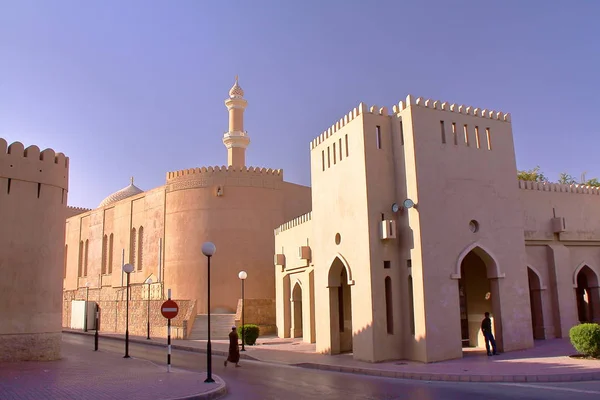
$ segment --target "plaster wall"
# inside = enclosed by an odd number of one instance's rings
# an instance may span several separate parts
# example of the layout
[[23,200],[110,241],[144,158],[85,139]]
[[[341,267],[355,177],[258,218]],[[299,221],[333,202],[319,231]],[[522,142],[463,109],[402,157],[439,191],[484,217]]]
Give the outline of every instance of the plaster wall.
[[[312,262],[312,250],[308,254],[308,258],[302,258],[300,253],[302,245],[311,248],[313,229],[311,220],[312,214],[308,213],[292,220],[275,230],[275,252],[276,316],[277,333],[279,337],[302,337],[303,341],[309,343],[314,343],[316,339],[315,334],[315,311],[314,268]],[[301,314],[301,320],[295,319],[294,303],[299,301]],[[293,298],[293,289],[298,284],[301,291],[300,299]]]
[[[415,176],[416,189],[407,193],[418,205],[417,209],[411,209],[409,214],[417,214],[421,225],[416,233],[421,237],[421,258],[413,261],[413,270],[422,268],[425,307],[427,352],[422,361],[433,361],[461,357],[461,349],[454,344],[461,340],[457,282],[448,276],[460,277],[459,267],[462,259],[470,249],[480,248],[487,259],[487,275],[492,287],[493,316],[500,349],[506,352],[533,346],[528,291],[525,250],[523,236],[522,207],[518,188],[515,183],[516,167],[511,125],[509,121],[489,118],[471,107],[460,106],[460,111],[443,110],[441,106],[434,108],[431,101],[426,105],[423,99],[415,100],[409,96],[406,108],[399,114],[403,117],[410,115],[412,131],[405,138],[405,151],[414,153],[411,173]],[[474,219],[479,229],[474,233],[468,224]],[[442,140],[441,120],[445,125],[446,141]],[[456,143],[452,131],[452,123],[456,126]],[[487,141],[487,130],[491,139],[489,147]]]
[[0,269],[3,275],[0,285],[0,300],[3,305],[0,310],[0,361],[37,360],[51,360],[60,358],[61,322],[61,296],[64,254],[64,243],[69,164],[64,154],[48,149],[42,151],[35,145],[24,148],[23,144],[16,142],[8,146],[6,141],[0,137],[0,246]]
[[[373,303],[371,295],[370,250],[368,246],[370,233],[365,164],[365,150],[364,120],[362,115],[358,115],[343,126],[338,122],[336,131],[330,130],[329,135],[311,150],[311,172],[313,193],[319,193],[312,197],[312,217],[314,221],[326,221],[313,228],[313,253],[315,289],[315,302],[318,306],[315,311],[317,352],[337,354],[340,350],[342,337],[337,324],[338,312],[335,307],[339,283],[329,273],[337,257],[347,271],[349,289],[351,293],[351,346],[355,358],[363,360],[372,360],[374,343],[373,328]],[[340,234],[340,242],[336,245],[336,234]]]

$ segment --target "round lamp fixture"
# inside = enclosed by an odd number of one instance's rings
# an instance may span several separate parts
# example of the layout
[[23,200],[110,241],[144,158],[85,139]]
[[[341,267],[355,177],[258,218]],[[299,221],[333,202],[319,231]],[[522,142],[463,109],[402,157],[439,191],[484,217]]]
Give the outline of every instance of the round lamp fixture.
[[399,206],[397,203],[393,203],[392,206],[392,212],[396,213],[398,212],[400,207]]
[[146,282],[148,284],[152,284],[153,282],[154,281],[150,278],[148,278]]
[[410,199],[407,199],[403,201],[403,207],[407,209],[413,208],[415,204],[414,201]]
[[244,271],[240,271],[238,275],[239,279],[244,280],[247,278],[247,273]]
[[123,266],[123,271],[128,274],[132,272],[133,272],[134,268],[135,267],[131,264],[126,264],[124,265]]
[[211,242],[205,242],[202,246],[202,252],[205,256],[210,257],[214,255],[216,251],[216,246]]

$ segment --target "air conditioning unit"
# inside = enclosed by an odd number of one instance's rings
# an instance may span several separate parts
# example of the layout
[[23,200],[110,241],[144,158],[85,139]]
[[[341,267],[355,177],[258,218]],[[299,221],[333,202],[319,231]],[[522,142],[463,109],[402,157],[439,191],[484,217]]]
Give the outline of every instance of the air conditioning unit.
[[391,239],[396,239],[396,221],[394,220],[384,220],[380,222],[381,224],[381,238],[382,240]]
[[565,218],[563,217],[556,217],[551,219],[552,228],[554,233],[558,233],[563,232],[566,230]]
[[299,252],[299,258],[305,260],[310,260],[311,256],[311,248],[308,246],[301,246],[298,248]]
[[283,254],[275,254],[274,259],[274,264],[277,266],[285,266],[285,255]]

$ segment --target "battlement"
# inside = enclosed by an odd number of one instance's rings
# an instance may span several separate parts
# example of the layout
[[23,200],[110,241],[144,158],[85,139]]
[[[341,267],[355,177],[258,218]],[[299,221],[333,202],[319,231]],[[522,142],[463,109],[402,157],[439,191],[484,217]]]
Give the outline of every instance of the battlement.
[[[421,97],[416,98],[412,95],[408,95],[405,101],[401,101],[392,107],[393,113],[397,114],[401,112],[411,105],[451,112],[483,118],[507,122],[511,121],[510,113],[506,113],[499,111],[484,109],[470,106],[430,99],[425,99]],[[369,108],[365,103],[361,102],[359,105],[322,133],[311,141],[310,149],[314,149],[320,144],[358,116],[362,114],[389,115],[387,107],[381,107],[374,105]]]
[[274,234],[277,235],[285,231],[300,225],[311,220],[312,218],[312,212],[310,212],[295,218],[281,225],[277,228],[274,230]]
[[387,116],[389,115],[387,107],[379,107],[376,105],[374,105],[369,108],[365,103],[361,102],[360,104],[321,134],[312,141],[311,142],[311,150],[315,148],[324,141],[357,117],[362,114],[367,114],[365,113]]
[[600,187],[591,186],[575,184],[565,184],[542,182],[538,182],[518,180],[518,184],[520,189],[553,192],[571,193],[580,194],[600,195]]
[[87,212],[91,211],[93,210],[89,208],[77,207],[71,206],[67,206],[67,218],[70,218],[77,215]]
[[0,177],[18,180],[33,182],[55,186],[65,189],[68,189],[68,180],[69,158],[62,153],[57,153],[52,149],[49,148],[42,151],[35,144],[25,148],[23,144],[19,142],[15,142],[9,145],[5,139],[0,138]]
[[283,180],[283,170],[279,169],[264,168],[258,167],[248,167],[220,166],[210,167],[206,167],[187,169],[170,172],[167,173],[167,182],[174,180],[189,178],[200,178],[207,175],[222,174],[224,173],[232,176],[241,177],[245,176],[250,177],[279,177]]
[[399,113],[410,105],[412,105],[457,113],[461,114],[507,122],[511,121],[510,113],[504,113],[500,111],[491,110],[470,106],[430,99],[425,99],[421,97],[416,98],[412,95],[408,95],[405,101],[400,101],[398,105],[394,105],[392,109],[394,113]]

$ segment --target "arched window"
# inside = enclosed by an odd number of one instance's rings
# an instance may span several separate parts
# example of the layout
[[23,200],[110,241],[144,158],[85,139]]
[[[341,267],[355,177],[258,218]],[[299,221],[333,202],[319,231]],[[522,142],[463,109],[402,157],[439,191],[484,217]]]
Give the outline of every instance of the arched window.
[[108,274],[112,274],[113,264],[113,260],[114,240],[114,236],[111,232],[109,239],[108,252]]
[[84,258],[84,276],[87,277],[88,275],[88,271],[89,251],[89,239],[86,239],[85,243]]
[[83,275],[83,266],[84,246],[84,242],[82,241],[80,241],[79,245],[78,264],[78,277],[82,277]]
[[136,238],[137,240],[136,233],[136,228],[132,228],[131,230],[130,241],[130,252],[129,256],[130,262],[133,266],[135,266],[136,256]]
[[102,258],[101,273],[106,275],[107,271],[107,262],[108,256],[107,258],[108,242],[108,236],[104,234],[103,238],[102,247]]
[[393,334],[393,313],[392,286],[391,279],[389,276],[385,278],[385,292],[386,310],[387,334]]
[[68,245],[65,245],[64,258],[64,265],[63,278],[66,278],[67,274],[67,269],[68,251]]
[[143,266],[143,249],[144,229],[142,225],[139,229],[138,234],[138,244],[137,242],[138,247],[137,268],[138,270],[142,270]]

